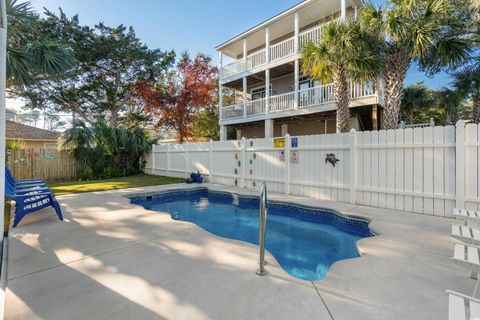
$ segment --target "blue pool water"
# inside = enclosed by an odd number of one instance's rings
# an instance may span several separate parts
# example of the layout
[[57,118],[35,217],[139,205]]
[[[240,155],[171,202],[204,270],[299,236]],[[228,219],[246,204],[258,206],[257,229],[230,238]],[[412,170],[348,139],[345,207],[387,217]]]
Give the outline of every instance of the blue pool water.
[[[306,280],[319,280],[325,277],[330,266],[336,261],[360,256],[355,243],[360,239],[372,235],[367,221],[349,218],[321,209],[317,209],[276,202],[268,202],[268,209],[266,229],[266,249],[274,256],[285,271],[295,277]],[[172,219],[191,222],[216,235],[227,238],[245,241],[254,244],[258,244],[259,231],[259,198],[244,197],[228,193],[213,192],[205,188],[191,190],[171,191],[150,196],[140,196],[131,198],[131,202],[141,205],[149,210],[170,212]]]

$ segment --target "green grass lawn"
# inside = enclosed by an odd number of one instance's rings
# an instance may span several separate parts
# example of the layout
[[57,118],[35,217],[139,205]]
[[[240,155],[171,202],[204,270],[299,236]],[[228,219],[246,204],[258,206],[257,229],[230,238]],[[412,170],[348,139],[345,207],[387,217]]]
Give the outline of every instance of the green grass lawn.
[[47,183],[48,187],[53,191],[55,195],[60,195],[98,191],[102,191],[119,189],[128,188],[149,186],[158,185],[178,183],[182,182],[186,179],[175,178],[171,177],[158,176],[143,174],[137,175],[103,180],[81,181],[55,182]]

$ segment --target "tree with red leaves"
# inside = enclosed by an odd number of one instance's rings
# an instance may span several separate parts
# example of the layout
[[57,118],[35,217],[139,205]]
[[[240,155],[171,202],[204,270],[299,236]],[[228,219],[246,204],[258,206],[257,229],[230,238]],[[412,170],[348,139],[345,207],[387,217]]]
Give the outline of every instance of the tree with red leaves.
[[174,130],[177,134],[177,140],[180,144],[186,141],[192,136],[192,126],[196,119],[199,112],[206,109],[210,108],[215,101],[215,92],[218,71],[216,67],[212,66],[211,59],[202,54],[198,54],[193,61],[187,54],[183,54],[174,71],[169,73],[165,80],[153,81],[152,79],[140,82],[138,85],[138,93],[143,99],[145,111],[155,119],[155,124],[156,128],[162,127],[170,130]]

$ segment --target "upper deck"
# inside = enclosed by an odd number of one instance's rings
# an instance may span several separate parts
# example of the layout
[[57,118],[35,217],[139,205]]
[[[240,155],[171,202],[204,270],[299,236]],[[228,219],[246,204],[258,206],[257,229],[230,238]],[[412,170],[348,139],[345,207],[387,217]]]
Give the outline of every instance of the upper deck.
[[216,48],[219,53],[220,61],[220,83],[225,84],[243,77],[299,59],[304,45],[309,42],[318,42],[327,23],[339,19],[343,16],[354,16],[363,4],[360,0],[307,0],[227,41]]

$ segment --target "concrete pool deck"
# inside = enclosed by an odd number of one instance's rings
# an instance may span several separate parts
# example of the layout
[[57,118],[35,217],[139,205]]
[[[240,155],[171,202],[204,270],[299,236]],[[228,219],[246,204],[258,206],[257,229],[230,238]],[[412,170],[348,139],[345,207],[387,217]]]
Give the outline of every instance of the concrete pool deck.
[[[140,206],[130,204],[125,195],[177,188],[187,188],[185,184],[170,185],[79,194],[58,197],[66,220],[60,223],[51,209],[28,216],[10,234],[8,276],[5,319],[222,319],[317,319],[447,319],[448,300],[444,290],[451,289],[468,294],[473,292],[475,281],[469,278],[469,272],[450,261],[453,250],[453,239],[449,237],[452,219],[443,218],[274,194],[269,194],[269,199],[332,208],[347,214],[362,216],[372,221],[370,227],[378,236],[360,240],[357,245],[364,256],[360,258],[340,261],[333,265],[325,279],[314,282],[298,280],[284,272],[271,255],[267,254],[269,276],[260,277],[255,274],[258,258],[258,247],[247,243],[217,237],[190,223],[171,220],[170,214],[148,211]],[[204,184],[211,189],[233,191],[242,194],[253,194],[243,189]]]

